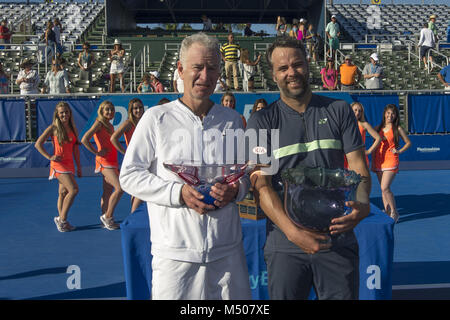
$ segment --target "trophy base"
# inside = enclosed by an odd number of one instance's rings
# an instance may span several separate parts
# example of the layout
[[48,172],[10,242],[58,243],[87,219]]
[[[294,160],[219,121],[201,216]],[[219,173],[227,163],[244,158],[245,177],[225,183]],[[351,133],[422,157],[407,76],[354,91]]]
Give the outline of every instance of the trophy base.
[[209,194],[211,190],[211,185],[201,185],[194,188],[204,196],[204,197],[202,201],[207,204],[212,205],[214,205],[217,209],[217,206],[213,202],[217,200],[214,198]]

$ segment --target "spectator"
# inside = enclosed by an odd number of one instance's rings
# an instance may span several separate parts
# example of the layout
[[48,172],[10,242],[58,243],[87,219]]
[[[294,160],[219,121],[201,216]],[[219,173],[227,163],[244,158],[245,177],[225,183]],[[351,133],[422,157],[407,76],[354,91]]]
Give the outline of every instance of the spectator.
[[20,86],[20,95],[34,94],[38,94],[38,87],[40,79],[37,71],[32,69],[34,62],[30,59],[25,59],[20,66],[21,70],[19,72],[16,80],[16,84]]
[[280,37],[285,36],[287,30],[287,26],[286,21],[284,17],[278,16],[277,19],[276,28],[277,36]]
[[68,76],[66,72],[62,67],[61,59],[57,58],[52,60],[52,68],[47,74],[45,78],[43,87],[41,93],[45,94],[48,87],[50,94],[55,94],[70,93]]
[[256,100],[253,106],[251,113],[252,114],[262,109],[267,107],[268,105],[267,101],[265,99],[261,98]]
[[220,92],[227,91],[228,89],[227,84],[226,86],[226,81],[223,77],[219,77],[216,83],[216,86],[214,92]]
[[326,27],[326,33],[327,37],[329,40],[329,47],[330,47],[327,52],[328,57],[333,55],[333,50],[335,50],[339,49],[339,44],[340,28],[338,22],[337,24],[337,19],[335,15],[332,15],[331,20],[332,21],[328,23]]
[[292,26],[291,30],[289,32],[289,37],[295,39],[297,39],[298,31],[298,24],[296,23],[295,22]]
[[1,22],[0,29],[0,44],[9,44],[12,33],[7,26],[7,19],[3,19]]
[[301,20],[299,24],[299,29],[297,35],[297,40],[304,41],[306,34],[306,28],[304,22]]
[[432,14],[434,15],[431,15],[428,24],[428,28],[433,32],[435,39],[435,43],[439,40],[438,33],[438,31],[435,24],[436,22],[436,15]]
[[55,34],[56,46],[57,54],[58,56],[62,54],[63,52],[63,48],[61,44],[61,39],[62,25],[59,19],[55,17],[54,21],[52,30],[53,30]]
[[352,59],[350,55],[346,55],[345,58],[345,63],[341,65],[339,69],[341,88],[342,91],[351,90],[355,90],[357,82],[361,82],[362,75],[358,68],[358,67],[353,64]]
[[55,49],[56,47],[56,36],[54,31],[53,30],[53,24],[52,20],[47,22],[47,27],[44,35],[45,39],[47,60],[46,63],[51,62],[56,53]]
[[438,78],[440,82],[444,85],[444,89],[446,90],[450,90],[450,64],[449,64],[440,71],[437,75]]
[[231,32],[228,36],[228,43],[224,44],[220,49],[221,54],[223,60],[225,64],[225,71],[226,75],[227,87],[230,88],[231,86],[231,78],[233,75],[234,89],[239,91],[238,74],[238,62],[240,51],[241,49],[239,45],[234,42],[234,36]]
[[321,72],[321,77],[323,84],[323,88],[326,90],[336,90],[337,86],[338,77],[338,73],[334,66],[334,61],[332,58],[328,58],[326,67],[322,68]]
[[125,87],[123,79],[124,68],[125,69],[123,60],[125,55],[125,51],[122,46],[120,39],[115,39],[114,43],[114,47],[109,53],[109,58],[111,59],[110,76],[110,91],[112,94],[115,90],[115,83],[116,75],[118,75],[120,81],[121,91],[123,92],[125,91]]
[[[428,70],[427,55],[431,48],[432,49],[435,45],[436,39],[434,34],[432,30],[429,28],[429,24],[428,23],[424,23],[423,27],[420,32],[420,36],[418,44],[418,46],[420,49],[420,57],[423,61],[424,65],[424,70]],[[433,68],[433,59],[431,53],[429,54],[430,68],[430,72]]]
[[159,73],[156,71],[151,71],[150,74],[151,84],[153,88],[153,91],[157,93],[161,93],[165,91],[164,88],[163,84],[160,82],[159,77]]
[[209,19],[206,15],[202,15],[201,17],[203,24],[203,29],[201,30],[206,31],[212,31],[212,24],[211,19]]
[[311,62],[311,56],[314,63],[317,61],[316,50],[317,41],[317,37],[314,31],[313,26],[312,24],[308,24],[308,30],[307,28],[305,38],[306,46],[308,53],[308,62]]
[[93,82],[92,81],[92,67],[94,63],[94,58],[92,54],[90,52],[90,45],[88,42],[84,42],[86,43],[83,43],[83,49],[80,53],[78,57],[78,61],[77,62],[80,69],[79,78],[81,80],[89,80],[89,83]]
[[[227,92],[222,96],[221,101],[221,105],[224,105],[222,106],[230,108],[234,110],[235,110],[236,106],[236,99],[232,92]],[[243,128],[247,127],[246,126],[246,121],[245,117],[241,114],[240,114],[243,124]]]
[[219,22],[215,27],[214,31],[219,32],[225,32],[227,31],[225,27],[222,22]]
[[251,24],[249,23],[247,23],[245,28],[244,31],[244,36],[246,36],[247,37],[256,35],[256,32],[252,31],[251,28]]
[[[241,61],[243,65],[243,87],[245,91],[254,91],[254,77],[256,74],[256,67],[258,64],[261,58],[261,54],[259,54],[256,60],[252,61],[249,57],[249,53],[248,49],[243,49],[242,52],[241,57]],[[244,85],[246,81],[247,85]]]
[[137,89],[138,93],[149,93],[154,92],[153,86],[152,86],[151,82],[151,78],[149,74],[145,73],[142,79],[142,82],[139,84]]
[[366,89],[374,90],[383,88],[382,77],[384,74],[384,69],[379,63],[379,59],[377,53],[373,53],[370,57],[370,63],[366,64],[364,68],[362,73],[364,77],[365,81],[365,85]]
[[8,94],[9,92],[9,85],[10,75],[4,71],[2,62],[0,60],[0,94]]
[[173,84],[174,92],[181,93],[185,92],[184,91],[184,85],[183,80],[179,75],[178,69],[175,69],[175,71],[173,75]]

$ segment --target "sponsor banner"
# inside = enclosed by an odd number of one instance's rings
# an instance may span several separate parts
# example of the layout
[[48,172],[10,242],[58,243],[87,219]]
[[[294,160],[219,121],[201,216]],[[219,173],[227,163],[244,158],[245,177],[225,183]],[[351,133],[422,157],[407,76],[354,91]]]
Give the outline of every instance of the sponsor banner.
[[25,140],[26,138],[25,100],[0,100],[0,141],[6,141]]
[[[5,168],[49,168],[51,162],[41,155],[37,150],[34,143],[10,143],[8,144],[0,144],[0,169]],[[80,156],[80,162],[82,167],[95,167],[95,156],[82,145],[79,146]],[[43,147],[49,154],[53,154],[54,150],[52,142],[49,141],[44,143]],[[120,165],[124,156],[118,151],[118,160]],[[125,147],[124,143],[121,144]]]
[[0,144],[0,168],[32,168],[45,167],[49,165],[49,161],[42,156],[34,147],[34,144],[30,143],[11,143],[9,144]]
[[410,135],[409,137],[413,145],[406,151],[400,155],[400,161],[433,161],[450,160],[450,134],[446,135]]
[[445,133],[450,132],[450,95],[414,95],[410,94],[408,97],[408,112],[409,126],[408,131],[411,133]]

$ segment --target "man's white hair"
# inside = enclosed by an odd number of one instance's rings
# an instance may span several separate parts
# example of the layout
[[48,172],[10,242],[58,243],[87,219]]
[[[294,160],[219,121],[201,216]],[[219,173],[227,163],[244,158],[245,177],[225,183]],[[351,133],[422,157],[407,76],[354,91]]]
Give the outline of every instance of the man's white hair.
[[219,43],[216,37],[212,37],[202,32],[200,32],[187,37],[182,41],[180,49],[179,60],[184,67],[187,52],[190,47],[195,43],[199,43],[199,44],[216,53],[220,62],[220,50]]

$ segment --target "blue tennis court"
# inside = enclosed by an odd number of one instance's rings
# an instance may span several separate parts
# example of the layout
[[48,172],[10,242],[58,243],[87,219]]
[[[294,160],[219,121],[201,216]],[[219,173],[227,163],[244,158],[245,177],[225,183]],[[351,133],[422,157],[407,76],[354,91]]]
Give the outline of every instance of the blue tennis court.
[[[0,179],[0,232],[2,239],[0,250],[0,299],[126,299],[126,293],[123,267],[120,230],[111,231],[101,228],[100,217],[101,177],[84,177],[78,180],[79,193],[69,213],[69,220],[78,230],[68,233],[58,233],[52,218],[56,216],[57,182],[41,178]],[[423,171],[400,171],[392,185],[400,215],[399,223],[395,227],[395,240],[393,278],[393,299],[450,299],[450,249],[448,245],[450,238],[450,170],[427,170]],[[116,208],[115,220],[120,223],[129,215],[130,197],[125,194]],[[373,174],[371,202],[381,208],[382,204],[378,181]]]

